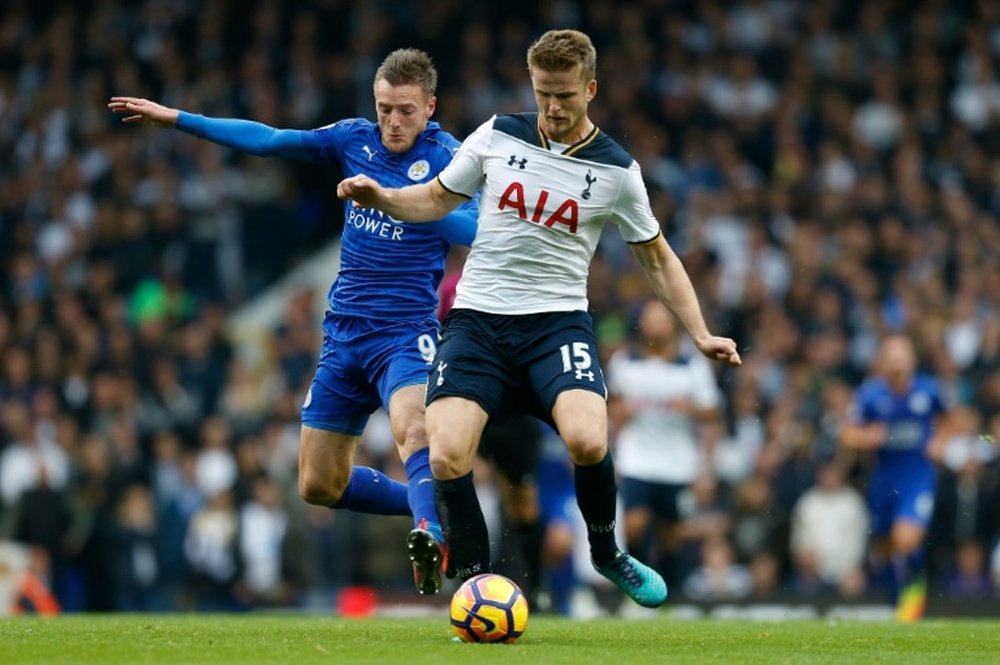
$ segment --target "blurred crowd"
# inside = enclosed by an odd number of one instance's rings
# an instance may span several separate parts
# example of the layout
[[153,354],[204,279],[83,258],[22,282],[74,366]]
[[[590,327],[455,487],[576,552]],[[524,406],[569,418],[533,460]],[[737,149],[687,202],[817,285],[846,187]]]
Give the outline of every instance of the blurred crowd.
[[[857,599],[878,587],[865,573],[866,516],[861,492],[866,461],[837,453],[837,431],[885,333],[906,332],[917,343],[923,370],[941,378],[962,426],[944,452],[931,538],[932,597],[987,598],[1000,596],[1000,187],[1000,3],[980,1],[611,0],[485,3],[437,0],[412,3],[317,0],[282,3],[221,0],[9,0],[0,11],[0,368],[0,538],[32,546],[31,564],[66,610],[230,609],[308,604],[337,588],[361,583],[406,590],[410,571],[401,547],[409,521],[308,508],[295,494],[298,412],[318,352],[320,315],[309,292],[288,302],[280,325],[265,335],[268,363],[242,363],[226,319],[342,227],[341,205],[331,194],[337,170],[241,155],[176,132],[123,125],[104,106],[112,94],[140,96],[207,115],[250,118],[279,127],[315,128],[346,116],[372,117],[371,76],[386,52],[405,45],[430,52],[440,72],[436,120],[461,140],[493,113],[534,108],[524,57],[529,42],[550,27],[580,27],[598,48],[598,95],[590,110],[596,123],[630,150],[642,167],[655,213],[691,275],[713,330],[738,339],[744,367],[719,373],[724,418],[700,427],[701,471],[682,501],[685,543],[669,575],[687,597],[707,600],[831,594]],[[625,245],[609,228],[592,267],[590,303],[605,359],[631,339],[638,307],[651,293]],[[376,418],[366,434],[366,461],[401,478],[388,428]]]

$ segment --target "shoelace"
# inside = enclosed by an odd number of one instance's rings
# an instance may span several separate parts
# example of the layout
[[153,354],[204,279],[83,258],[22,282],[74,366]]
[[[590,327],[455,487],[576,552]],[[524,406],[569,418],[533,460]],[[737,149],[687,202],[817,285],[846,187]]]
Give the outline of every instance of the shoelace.
[[625,580],[630,587],[640,587],[643,582],[642,578],[637,568],[631,565],[628,555],[623,555],[616,558],[610,566],[614,571],[617,574]]

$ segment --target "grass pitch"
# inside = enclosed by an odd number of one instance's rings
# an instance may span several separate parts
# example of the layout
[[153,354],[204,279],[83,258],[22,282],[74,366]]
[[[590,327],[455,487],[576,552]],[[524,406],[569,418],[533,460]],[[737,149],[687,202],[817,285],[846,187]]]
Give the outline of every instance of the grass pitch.
[[1000,620],[964,621],[929,620],[912,626],[889,622],[815,621],[755,622],[731,620],[675,620],[667,617],[637,621],[610,619],[582,622],[550,617],[532,617],[525,635],[515,646],[453,643],[447,619],[345,619],[308,616],[212,615],[76,615],[52,619],[22,617],[0,620],[0,664],[28,664],[234,664],[276,663],[311,664],[374,663],[473,665],[532,663],[556,664],[715,663],[730,665],[749,663],[818,663],[841,662],[874,663],[1000,663]]

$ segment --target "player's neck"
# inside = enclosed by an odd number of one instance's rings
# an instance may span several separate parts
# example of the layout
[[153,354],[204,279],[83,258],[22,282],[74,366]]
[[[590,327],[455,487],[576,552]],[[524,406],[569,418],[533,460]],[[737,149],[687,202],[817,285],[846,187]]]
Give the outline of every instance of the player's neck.
[[538,125],[539,129],[546,137],[549,141],[570,146],[579,142],[592,133],[595,127],[594,123],[586,115],[576,126],[559,135],[555,135],[549,132],[543,124],[540,118]]

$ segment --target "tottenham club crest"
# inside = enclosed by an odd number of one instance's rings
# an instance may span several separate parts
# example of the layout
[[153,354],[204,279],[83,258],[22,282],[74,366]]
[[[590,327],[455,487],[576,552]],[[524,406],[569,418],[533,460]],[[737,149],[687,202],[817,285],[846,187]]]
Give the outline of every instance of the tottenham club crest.
[[429,161],[421,159],[411,164],[407,172],[409,178],[414,181],[419,181],[425,178],[430,171]]

